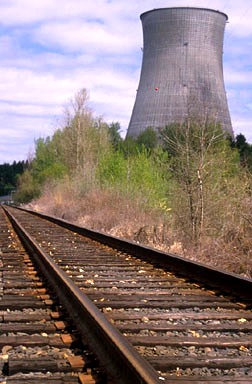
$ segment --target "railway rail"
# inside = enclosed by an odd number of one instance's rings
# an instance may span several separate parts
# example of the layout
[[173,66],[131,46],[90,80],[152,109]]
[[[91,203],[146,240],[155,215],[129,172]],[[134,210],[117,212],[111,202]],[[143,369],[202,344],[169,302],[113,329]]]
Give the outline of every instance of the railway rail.
[[[42,278],[33,262],[32,258],[26,251],[14,231],[5,214],[1,209],[0,214],[0,352],[0,383],[17,384],[25,383],[36,384],[44,383],[48,384],[79,383],[95,383],[94,375],[95,361],[91,359],[91,353],[78,339],[78,334],[69,317],[64,311],[54,294],[47,286],[46,282]],[[93,368],[93,375],[90,373]]]
[[[252,313],[251,309],[252,289],[252,280],[228,273],[164,253],[79,227],[58,219],[19,209],[8,207],[6,211],[13,226],[22,240],[24,248],[33,255],[35,264],[46,277],[49,287],[76,328],[82,345],[89,348],[97,359],[104,382],[127,383],[216,383],[252,383]],[[84,374],[89,373],[82,368]]]

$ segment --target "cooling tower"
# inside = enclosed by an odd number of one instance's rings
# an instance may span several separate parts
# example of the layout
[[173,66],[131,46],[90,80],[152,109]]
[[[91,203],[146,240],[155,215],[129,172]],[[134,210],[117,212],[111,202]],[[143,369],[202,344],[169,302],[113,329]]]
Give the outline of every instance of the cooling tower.
[[186,119],[202,121],[210,120],[216,123],[220,123],[223,129],[233,134],[224,85],[222,56],[223,52],[223,42],[225,25],[228,18],[224,13],[204,8],[177,7],[156,9],[144,13],[140,16],[143,28],[143,56],[140,80],[134,107],[128,129],[127,136],[136,137],[147,128],[151,127],[155,129],[164,127],[172,123],[183,123]]

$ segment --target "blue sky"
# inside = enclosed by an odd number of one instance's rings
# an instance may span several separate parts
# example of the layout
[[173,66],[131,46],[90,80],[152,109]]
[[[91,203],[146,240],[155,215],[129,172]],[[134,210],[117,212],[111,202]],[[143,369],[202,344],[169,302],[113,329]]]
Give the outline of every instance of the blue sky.
[[86,88],[90,96],[89,104],[95,115],[102,116],[106,122],[119,121],[125,134],[133,107],[138,86],[141,64],[142,29],[139,17],[141,13],[154,8],[180,6],[208,7],[226,13],[230,19],[226,26],[223,59],[225,84],[232,121],[235,134],[243,133],[251,144],[252,141],[252,0],[207,0],[201,1],[151,0],[0,0],[0,141],[0,163],[22,160],[32,157],[35,139],[52,135],[55,130],[63,125],[64,117],[64,109],[80,88]]

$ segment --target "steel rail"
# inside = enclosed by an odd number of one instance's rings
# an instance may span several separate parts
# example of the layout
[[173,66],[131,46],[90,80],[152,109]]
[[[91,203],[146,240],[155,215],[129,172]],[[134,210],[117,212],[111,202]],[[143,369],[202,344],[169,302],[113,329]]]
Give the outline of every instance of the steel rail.
[[17,207],[17,208],[50,221],[77,233],[90,238],[101,243],[148,261],[158,266],[163,267],[179,275],[190,279],[196,282],[200,283],[209,288],[221,291],[221,293],[229,294],[238,299],[248,301],[252,300],[252,279],[243,277],[237,274],[227,272],[223,270],[206,265],[202,263],[193,261],[170,253],[165,253],[146,246],[141,246],[133,242],[127,240],[123,240],[116,237],[110,236],[104,233],[81,227],[64,220],[37,212]]
[[14,228],[27,250],[32,256],[34,260],[63,305],[67,310],[74,323],[82,336],[84,344],[88,342],[90,347],[98,358],[101,364],[116,383],[126,384],[128,383],[151,384],[159,383],[164,381],[145,359],[141,357],[132,346],[110,322],[105,317],[85,294],[80,290],[60,267],[56,265],[52,259],[29,234],[9,210],[8,208],[4,208]]

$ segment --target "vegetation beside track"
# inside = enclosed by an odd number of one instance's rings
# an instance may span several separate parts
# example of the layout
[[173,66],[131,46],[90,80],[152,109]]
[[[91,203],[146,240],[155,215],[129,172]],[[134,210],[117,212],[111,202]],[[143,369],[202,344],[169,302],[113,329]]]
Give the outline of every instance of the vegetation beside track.
[[20,176],[16,200],[21,203],[30,203],[35,209],[73,221],[79,224],[166,250],[177,253],[251,277],[252,227],[252,203],[251,194],[252,146],[247,143],[243,135],[238,135],[234,141],[226,137],[218,125],[209,121],[201,122],[189,121],[182,125],[169,126],[160,132],[161,140],[152,129],[148,129],[135,140],[120,138],[120,125],[116,123],[107,124],[100,117],[96,117],[88,106],[88,96],[86,90],[81,90],[75,96],[66,112],[63,127],[56,130],[52,137],[40,138],[36,141],[35,155],[28,169]]

